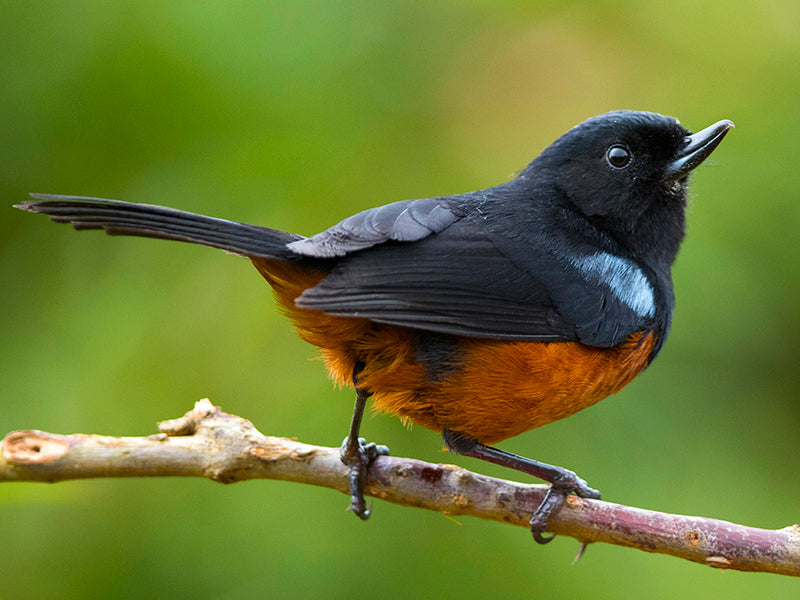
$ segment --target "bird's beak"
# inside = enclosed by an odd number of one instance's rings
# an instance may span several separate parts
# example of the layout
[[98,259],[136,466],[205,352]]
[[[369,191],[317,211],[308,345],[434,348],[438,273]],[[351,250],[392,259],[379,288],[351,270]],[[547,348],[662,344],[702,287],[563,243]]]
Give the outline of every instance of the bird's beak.
[[676,181],[686,176],[709,156],[722,140],[730,128],[734,127],[734,123],[726,118],[696,133],[685,138],[684,146],[680,150],[675,160],[669,164],[665,172],[664,179]]

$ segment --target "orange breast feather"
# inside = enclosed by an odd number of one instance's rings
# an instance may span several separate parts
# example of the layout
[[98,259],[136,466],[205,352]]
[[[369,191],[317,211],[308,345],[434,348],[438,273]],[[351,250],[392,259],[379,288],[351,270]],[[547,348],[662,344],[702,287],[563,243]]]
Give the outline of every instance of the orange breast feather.
[[303,339],[320,348],[330,376],[338,385],[352,385],[352,374],[357,364],[365,366],[359,376],[361,385],[372,392],[376,408],[396,414],[406,420],[436,431],[446,428],[463,433],[485,444],[492,444],[575,413],[620,390],[645,367],[656,339],[653,334],[631,336],[627,342],[613,348],[593,348],[577,342],[555,342],[551,343],[458,338],[457,361],[444,377],[431,379],[417,357],[417,339],[411,330],[372,322],[367,319],[331,316],[317,310],[301,309],[294,305],[294,299],[305,289],[319,282],[326,273],[274,260],[255,258],[253,263],[272,286],[279,304],[292,321]]

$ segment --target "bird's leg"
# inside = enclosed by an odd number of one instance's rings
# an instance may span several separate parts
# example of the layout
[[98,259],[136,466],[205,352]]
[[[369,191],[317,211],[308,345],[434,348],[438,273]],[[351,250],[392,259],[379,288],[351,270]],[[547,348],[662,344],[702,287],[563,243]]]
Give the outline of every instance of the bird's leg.
[[366,402],[372,394],[358,385],[358,374],[364,366],[359,364],[354,371],[353,380],[356,391],[356,398],[348,437],[344,439],[341,448],[341,460],[348,468],[348,476],[351,499],[350,508],[361,520],[368,520],[372,510],[366,506],[363,491],[367,471],[371,463],[380,455],[389,455],[388,447],[371,443],[366,443],[365,439],[358,436]]
[[549,482],[552,484],[541,504],[534,513],[530,522],[531,531],[535,540],[542,544],[550,542],[555,536],[545,537],[542,535],[547,529],[549,517],[560,509],[569,493],[585,498],[600,499],[600,493],[587,485],[587,483],[573,472],[563,468],[543,463],[488,446],[481,444],[474,439],[450,430],[443,430],[443,440],[451,451],[466,456],[477,458],[526,473]]

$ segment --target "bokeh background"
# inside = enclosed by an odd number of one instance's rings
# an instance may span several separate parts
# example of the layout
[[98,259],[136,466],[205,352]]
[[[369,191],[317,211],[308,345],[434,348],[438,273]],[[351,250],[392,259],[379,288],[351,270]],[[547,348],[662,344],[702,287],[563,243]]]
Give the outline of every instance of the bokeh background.
[[[506,449],[573,468],[613,501],[672,512],[710,516],[775,529],[800,521],[798,364],[800,179],[800,5],[796,1],[634,2],[471,2],[3,2],[0,16],[0,434],[20,428],[125,435],[150,435],[158,420],[180,416],[201,396],[251,419],[263,432],[336,446],[345,434],[352,403],[350,392],[333,390],[311,348],[299,340],[272,304],[270,291],[248,262],[207,248],[148,240],[80,233],[10,208],[33,191],[80,194],[155,203],[311,234],[359,210],[390,201],[474,190],[506,180],[566,129],[591,115],[624,107],[674,114],[691,130],[728,117],[738,126],[693,178],[688,237],[674,270],[678,302],[671,338],[654,366],[621,393],[574,417],[503,443]],[[540,548],[523,529],[376,503],[369,524],[345,512],[347,498],[333,491],[268,480],[223,486],[203,480],[162,479],[4,485],[0,487],[1,598],[151,597],[236,599],[260,597],[617,598],[785,598],[797,596],[797,581],[765,574],[725,573],[675,559],[598,544],[572,567],[577,542],[565,538]],[[362,431],[400,455],[450,462],[504,477],[514,474],[442,452],[439,436],[419,428],[409,431],[390,415],[369,416]]]

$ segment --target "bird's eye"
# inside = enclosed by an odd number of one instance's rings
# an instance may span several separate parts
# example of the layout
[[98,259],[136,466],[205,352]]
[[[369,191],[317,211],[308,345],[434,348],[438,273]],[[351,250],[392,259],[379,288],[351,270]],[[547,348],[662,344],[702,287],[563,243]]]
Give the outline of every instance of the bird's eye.
[[606,161],[613,167],[619,169],[626,167],[630,163],[631,157],[630,151],[625,146],[619,145],[613,145],[606,151]]

